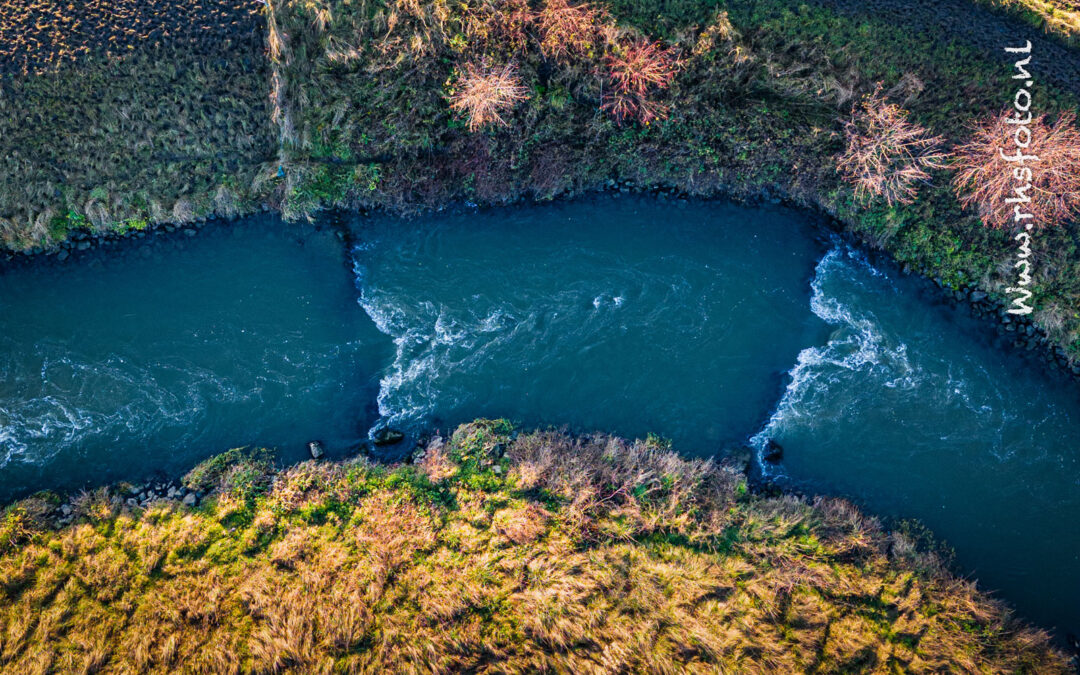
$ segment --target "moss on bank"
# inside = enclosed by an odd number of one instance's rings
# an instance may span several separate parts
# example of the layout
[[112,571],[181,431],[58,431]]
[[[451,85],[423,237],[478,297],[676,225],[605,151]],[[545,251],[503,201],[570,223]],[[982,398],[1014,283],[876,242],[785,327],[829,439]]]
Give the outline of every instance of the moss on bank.
[[683,460],[655,441],[630,443],[604,436],[575,439],[551,431],[516,435],[504,421],[479,421],[460,427],[449,442],[433,441],[414,465],[382,467],[360,460],[306,463],[275,471],[260,454],[234,451],[199,466],[185,482],[213,489],[195,509],[167,499],[133,509],[105,488],[75,500],[75,523],[55,530],[49,524],[57,500],[30,499],[7,509],[0,560],[0,662],[5,672],[450,672],[612,672],[1067,672],[1063,656],[1048,646],[1046,635],[1013,621],[1003,607],[942,570],[938,562],[843,501],[759,497],[748,492],[743,474],[709,462]]

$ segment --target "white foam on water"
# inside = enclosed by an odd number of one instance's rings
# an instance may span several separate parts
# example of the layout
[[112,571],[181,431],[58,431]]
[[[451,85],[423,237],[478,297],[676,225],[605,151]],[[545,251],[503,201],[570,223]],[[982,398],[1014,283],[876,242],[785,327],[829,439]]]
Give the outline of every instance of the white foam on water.
[[[39,366],[20,380],[13,375],[11,380],[20,385],[3,397],[0,407],[0,469],[14,461],[41,465],[92,440],[148,439],[164,428],[197,429],[212,403],[261,402],[267,386],[283,387],[296,380],[298,374],[314,368],[327,368],[333,357],[346,350],[357,350],[359,342],[328,346],[325,350],[305,351],[289,356],[267,349],[261,360],[251,363],[251,371],[225,377],[209,369],[188,363],[167,360],[137,364],[119,354],[102,359],[85,357],[58,345],[40,345],[36,348],[45,353]],[[10,373],[16,366],[8,362],[3,369]]]
[[[380,288],[370,282],[368,269],[361,261],[361,255],[355,255],[353,264],[359,303],[380,332],[390,337],[394,345],[394,356],[380,380],[377,401],[380,418],[374,426],[390,425],[406,429],[423,425],[437,410],[451,410],[457,405],[467,402],[476,393],[461,378],[462,374],[482,372],[493,359],[505,358],[505,352],[539,349],[555,349],[567,339],[552,326],[561,321],[559,308],[577,308],[584,297],[592,300],[591,314],[600,317],[624,304],[624,297],[608,292],[585,294],[586,288],[564,288],[523,309],[514,305],[515,299],[474,296],[459,305],[449,306],[436,301],[400,297],[393,291]],[[353,250],[355,254],[364,253],[369,248]],[[582,321],[592,321],[594,317],[584,316]]]
[[788,373],[790,380],[775,410],[763,428],[750,439],[751,446],[756,449],[761,470],[767,475],[775,475],[781,470],[764,462],[762,454],[768,440],[779,435],[787,428],[800,425],[811,426],[828,422],[824,417],[836,415],[834,395],[836,391],[859,382],[874,382],[889,388],[913,389],[920,384],[920,373],[908,358],[907,345],[901,341],[887,337],[872,312],[852,307],[844,297],[843,286],[849,284],[864,285],[859,277],[868,275],[894,291],[890,281],[857,253],[845,247],[837,247],[830,250],[818,263],[812,283],[811,306],[813,313],[835,328],[825,345],[806,348],[799,353],[795,365]]

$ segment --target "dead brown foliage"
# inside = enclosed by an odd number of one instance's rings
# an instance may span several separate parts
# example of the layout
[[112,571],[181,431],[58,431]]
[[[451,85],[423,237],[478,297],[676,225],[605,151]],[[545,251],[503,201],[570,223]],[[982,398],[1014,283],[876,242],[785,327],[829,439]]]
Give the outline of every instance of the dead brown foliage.
[[545,57],[560,62],[565,62],[574,57],[590,56],[600,35],[602,12],[588,3],[570,4],[569,0],[548,0],[537,14],[536,21],[539,30],[540,48]]
[[[963,206],[975,208],[988,227],[1006,228],[1031,222],[1034,227],[1062,225],[1071,220],[1080,212],[1080,134],[1075,125],[1075,113],[1062,113],[1053,124],[1043,115],[1033,118],[1028,125],[1016,124],[1013,111],[1006,111],[996,117],[985,120],[975,126],[970,140],[956,149],[954,167],[957,171],[952,185]],[[1023,163],[1006,160],[1003,155],[1015,157],[1018,150],[1015,136],[1022,125],[1030,129],[1030,145],[1022,153],[1039,159]],[[1021,214],[1031,214],[1033,218],[1016,219],[1017,211]],[[1006,202],[1009,198],[1031,200],[1018,203]]]
[[516,65],[512,64],[493,66],[482,62],[465,64],[460,79],[450,97],[450,108],[467,114],[469,130],[474,131],[490,124],[504,126],[508,124],[503,116],[518,103],[528,98],[528,90],[521,82]]
[[919,184],[930,181],[929,170],[943,167],[945,156],[941,149],[942,137],[933,136],[924,128],[909,120],[908,112],[898,105],[889,102],[879,87],[875,92],[864,97],[854,109],[844,129],[847,146],[837,161],[838,171],[855,186],[856,197],[862,199],[882,198],[890,205],[911,203],[917,193]]
[[635,120],[644,125],[666,117],[668,108],[652,98],[655,93],[669,87],[679,69],[679,60],[675,48],[666,48],[658,42],[636,40],[605,56],[604,61],[608,86],[601,106],[621,123],[627,120]]

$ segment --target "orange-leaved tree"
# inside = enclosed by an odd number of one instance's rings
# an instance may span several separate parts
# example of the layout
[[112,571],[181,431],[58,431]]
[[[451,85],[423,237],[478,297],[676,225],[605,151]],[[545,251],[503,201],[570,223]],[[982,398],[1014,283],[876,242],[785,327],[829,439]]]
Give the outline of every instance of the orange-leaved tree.
[[644,125],[666,117],[668,109],[662,104],[652,99],[653,94],[669,87],[679,68],[678,52],[673,48],[667,48],[658,42],[636,39],[615,49],[604,57],[607,85],[601,107],[621,123],[627,120],[635,120]]

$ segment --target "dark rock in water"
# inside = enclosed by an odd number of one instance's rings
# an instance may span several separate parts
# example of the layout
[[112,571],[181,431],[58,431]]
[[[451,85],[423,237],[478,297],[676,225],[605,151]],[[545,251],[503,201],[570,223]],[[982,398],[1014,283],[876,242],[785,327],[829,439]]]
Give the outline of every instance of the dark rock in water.
[[763,450],[763,460],[770,463],[777,463],[783,459],[783,448],[779,443],[772,439],[768,439]]
[[404,433],[394,429],[388,428],[381,428],[374,433],[373,440],[375,445],[379,447],[393,445],[402,442],[405,437]]
[[312,458],[317,459],[321,458],[325,453],[322,442],[316,440],[308,443],[307,446]]
[[69,257],[69,253],[67,249],[61,249],[57,255],[57,260],[62,261]]

